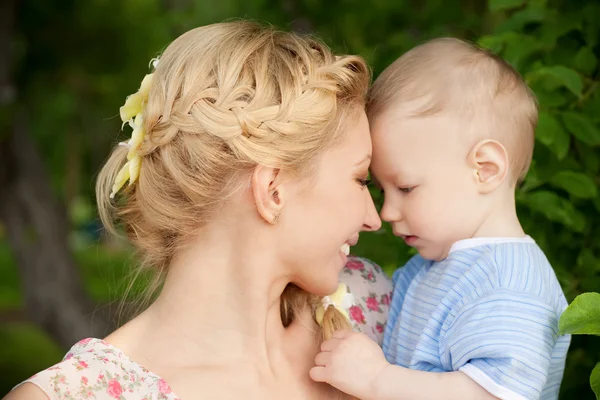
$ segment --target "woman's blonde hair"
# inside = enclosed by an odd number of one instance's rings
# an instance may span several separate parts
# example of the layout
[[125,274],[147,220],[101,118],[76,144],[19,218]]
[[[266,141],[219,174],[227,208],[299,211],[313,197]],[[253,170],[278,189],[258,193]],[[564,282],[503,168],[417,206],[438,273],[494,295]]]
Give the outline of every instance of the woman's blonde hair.
[[[257,164],[306,174],[316,157],[339,140],[342,120],[364,105],[370,77],[369,69],[362,58],[355,56],[334,56],[327,46],[315,39],[277,30],[247,21],[237,21],[196,28],[180,36],[162,53],[142,116],[146,137],[139,150],[143,160],[139,178],[112,201],[109,196],[116,174],[126,161],[127,149],[118,145],[100,172],[96,187],[98,208],[102,221],[109,232],[116,233],[116,223],[122,226],[128,238],[138,250],[141,260],[139,271],[151,271],[155,278],[147,290],[153,294],[162,282],[173,254],[210,221],[224,201],[247,179]],[[300,308],[317,305],[321,299],[290,284],[282,296],[281,311],[283,323],[289,325]],[[348,321],[331,306],[324,314],[323,335],[326,339],[338,328],[348,328]]]

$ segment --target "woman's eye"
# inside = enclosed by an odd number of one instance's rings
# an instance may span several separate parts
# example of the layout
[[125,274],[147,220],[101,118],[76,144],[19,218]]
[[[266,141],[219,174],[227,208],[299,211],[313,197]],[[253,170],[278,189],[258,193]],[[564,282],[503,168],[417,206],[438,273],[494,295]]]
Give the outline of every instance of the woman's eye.
[[363,187],[365,187],[369,185],[371,181],[370,179],[357,179],[358,183]]
[[413,187],[398,187],[399,191],[405,194],[411,193],[414,188],[415,187]]

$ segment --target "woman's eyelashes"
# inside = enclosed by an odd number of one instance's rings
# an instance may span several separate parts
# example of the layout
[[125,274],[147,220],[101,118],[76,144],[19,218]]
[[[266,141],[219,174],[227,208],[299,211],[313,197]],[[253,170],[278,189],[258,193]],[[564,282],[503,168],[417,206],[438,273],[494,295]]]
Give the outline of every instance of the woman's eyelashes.
[[370,184],[371,180],[366,178],[357,178],[357,182],[359,183],[362,188],[366,187]]
[[357,178],[356,179],[356,180],[362,188],[364,188],[368,186],[371,183],[370,174],[368,171],[361,174],[361,177]]

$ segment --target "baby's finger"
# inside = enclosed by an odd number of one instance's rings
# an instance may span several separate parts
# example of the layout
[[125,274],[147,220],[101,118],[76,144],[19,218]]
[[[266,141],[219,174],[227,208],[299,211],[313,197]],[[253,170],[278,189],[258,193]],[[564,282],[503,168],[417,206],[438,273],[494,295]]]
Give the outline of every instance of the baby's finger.
[[312,368],[311,368],[309,372],[311,379],[317,382],[326,382],[326,378],[327,372],[325,368],[326,367],[316,366]]
[[321,351],[331,351],[338,347],[341,341],[340,339],[335,339],[333,338],[323,342],[321,345]]
[[315,360],[315,364],[318,366],[326,366],[330,364],[332,353],[330,352],[321,352],[316,355]]
[[344,330],[339,330],[334,332],[332,336],[332,338],[339,339],[344,339],[350,336],[353,332],[353,331],[346,329],[342,329]]

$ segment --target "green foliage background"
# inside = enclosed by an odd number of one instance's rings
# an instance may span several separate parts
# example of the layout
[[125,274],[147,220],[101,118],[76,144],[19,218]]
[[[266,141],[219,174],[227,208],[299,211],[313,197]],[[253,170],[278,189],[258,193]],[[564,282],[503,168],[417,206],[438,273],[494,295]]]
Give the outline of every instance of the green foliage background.
[[[459,0],[453,1],[359,0],[226,0],[214,1],[166,0],[32,0],[22,3],[16,28],[14,69],[17,73],[19,104],[27,106],[30,132],[34,136],[53,179],[53,188],[69,208],[73,223],[72,246],[83,271],[87,289],[101,307],[119,298],[123,288],[122,279],[131,260],[125,247],[98,236],[93,205],[93,179],[110,148],[120,138],[118,108],[128,94],[135,92],[152,58],[181,32],[196,26],[236,18],[250,18],[271,23],[281,28],[309,31],[319,36],[339,52],[360,54],[370,62],[375,76],[403,52],[431,37],[450,35],[475,41],[499,53],[521,72],[539,98],[540,117],[534,161],[530,173],[518,193],[519,214],[526,231],[539,242],[552,263],[569,300],[585,291],[600,291],[600,199],[598,192],[600,161],[600,66],[600,1],[566,0]],[[34,372],[59,360],[63,352],[39,330],[16,317],[22,305],[17,271],[0,228],[0,394]],[[560,398],[594,398],[588,383],[589,374],[600,356],[600,343],[587,336],[574,336]],[[375,260],[390,273],[412,254],[386,227],[381,232],[363,235],[355,253]],[[372,192],[378,203],[380,194]]]

